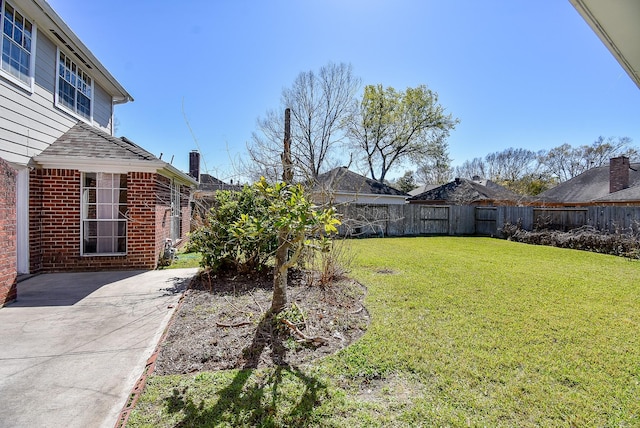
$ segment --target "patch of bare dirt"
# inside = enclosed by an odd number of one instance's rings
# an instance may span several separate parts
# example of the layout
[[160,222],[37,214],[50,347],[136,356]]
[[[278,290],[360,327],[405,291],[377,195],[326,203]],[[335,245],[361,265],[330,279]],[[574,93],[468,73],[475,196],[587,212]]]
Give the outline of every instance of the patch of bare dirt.
[[[308,285],[308,277],[298,272],[289,275],[288,297],[292,308],[275,318],[268,312],[272,295],[272,276],[223,275],[213,276],[204,273],[194,279],[186,292],[170,326],[157,358],[155,372],[162,375],[239,368],[253,368],[280,365],[300,365],[331,354],[347,346],[363,334],[369,323],[369,315],[363,305],[365,290],[363,286],[351,280],[342,280],[326,286]],[[293,324],[288,327],[282,321],[283,317]]]

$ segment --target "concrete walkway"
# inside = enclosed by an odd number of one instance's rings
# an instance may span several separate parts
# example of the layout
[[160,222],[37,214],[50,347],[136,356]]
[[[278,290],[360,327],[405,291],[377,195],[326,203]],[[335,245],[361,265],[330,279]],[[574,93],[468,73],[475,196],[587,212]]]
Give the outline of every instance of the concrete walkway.
[[182,291],[198,269],[178,269],[174,270],[45,274],[36,276],[18,284],[18,301],[0,310],[0,427],[102,427],[113,428],[132,388],[144,369],[147,360],[153,352],[176,306]]

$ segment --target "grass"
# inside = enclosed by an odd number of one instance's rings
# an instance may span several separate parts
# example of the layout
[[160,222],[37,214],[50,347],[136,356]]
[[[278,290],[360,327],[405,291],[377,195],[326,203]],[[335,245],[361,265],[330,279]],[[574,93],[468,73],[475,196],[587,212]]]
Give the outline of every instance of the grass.
[[439,238],[358,239],[350,243],[356,252],[352,275],[368,287],[367,305],[372,321],[368,331],[357,343],[311,367],[237,371],[178,376],[152,376],[130,420],[130,426],[426,426],[640,426],[640,263],[595,253],[521,244],[486,238]]
[[176,269],[185,268],[200,267],[200,262],[202,258],[201,253],[195,252],[185,252],[181,251],[176,254],[176,259],[169,265],[161,268],[164,269]]

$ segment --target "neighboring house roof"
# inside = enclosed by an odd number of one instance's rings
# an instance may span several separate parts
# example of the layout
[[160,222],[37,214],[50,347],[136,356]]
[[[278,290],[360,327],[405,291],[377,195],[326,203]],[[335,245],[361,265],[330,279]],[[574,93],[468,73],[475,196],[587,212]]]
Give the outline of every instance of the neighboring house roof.
[[610,166],[604,166],[592,168],[577,176],[571,179],[559,184],[555,187],[544,192],[539,195],[539,199],[550,202],[575,203],[582,203],[612,201],[622,202],[627,201],[640,201],[640,163],[632,163],[629,172],[629,187],[614,193],[610,193]]
[[198,191],[210,192],[214,192],[220,190],[227,190],[238,191],[242,189],[241,185],[228,184],[209,174],[203,173],[205,174],[200,174],[200,182],[198,186]]
[[385,195],[403,197],[408,197],[406,193],[374,180],[356,173],[350,171],[345,167],[338,167],[317,177],[316,182],[312,190],[318,192],[326,191],[327,192],[352,194],[363,195]]
[[436,188],[440,186],[436,184],[424,184],[408,192],[409,196],[416,196],[427,191],[428,191]]
[[420,203],[450,203],[459,204],[476,203],[484,201],[489,202],[495,202],[518,201],[523,197],[496,183],[489,180],[481,180],[477,181],[459,178],[455,180],[407,199],[409,202]]
[[198,183],[191,177],[132,142],[125,137],[116,138],[99,129],[80,121],[32,160],[38,164],[48,168],[59,168],[98,171],[104,172],[121,171],[158,172],[176,179],[194,186]]
[[619,0],[613,1],[591,0],[569,0],[572,4],[617,60],[640,89],[640,51],[637,46],[640,39],[640,27],[637,21],[640,16],[640,3],[636,0]]

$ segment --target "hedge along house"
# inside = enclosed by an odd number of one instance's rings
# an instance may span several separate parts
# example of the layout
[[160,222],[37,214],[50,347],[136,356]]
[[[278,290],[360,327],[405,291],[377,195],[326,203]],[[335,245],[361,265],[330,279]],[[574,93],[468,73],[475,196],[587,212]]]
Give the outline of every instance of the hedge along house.
[[15,299],[16,279],[19,274],[64,270],[155,268],[165,238],[176,237],[188,228],[187,188],[196,185],[194,180],[127,140],[113,137],[113,114],[116,105],[134,100],[130,95],[44,0],[0,0],[0,170],[3,186],[0,198],[0,305]]

